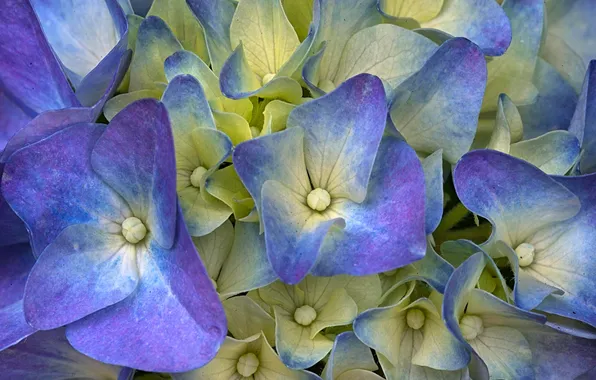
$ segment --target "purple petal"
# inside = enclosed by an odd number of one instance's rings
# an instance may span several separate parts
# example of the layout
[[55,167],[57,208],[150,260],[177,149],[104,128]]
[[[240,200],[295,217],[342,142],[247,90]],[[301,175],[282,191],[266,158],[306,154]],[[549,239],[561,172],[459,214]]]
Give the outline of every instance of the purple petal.
[[44,35],[29,1],[15,0],[6,0],[3,4],[4,11],[0,14],[0,24],[4,27],[0,28],[0,54],[3,58],[0,64],[0,81],[4,90],[28,113],[32,115],[48,110],[79,106],[79,104],[69,84]]
[[105,128],[97,124],[77,124],[12,155],[6,164],[2,184],[2,191],[6,200],[17,214],[25,223],[31,235],[31,242],[34,255],[39,256],[44,249],[66,226],[105,220],[117,220],[120,215],[120,210],[126,207],[121,198],[100,179],[92,170],[89,158],[93,147]]
[[96,361],[76,351],[68,342],[65,337],[64,328],[48,331],[39,331],[17,345],[0,352],[0,370],[3,378],[24,380],[53,379],[84,379],[95,380],[116,379],[122,373],[130,373],[130,369],[124,369]]
[[147,222],[147,226],[159,243],[166,249],[172,246],[175,234],[176,206],[176,171],[173,139],[167,112],[163,104],[153,99],[143,99],[131,104],[114,117],[103,135],[98,139],[91,156],[92,168],[128,202],[135,216]]
[[2,248],[4,249],[0,256],[0,324],[2,328],[0,331],[0,351],[18,342],[36,331],[26,322],[23,310],[23,295],[27,277],[35,261],[28,244],[20,244]]
[[80,352],[103,362],[123,365],[148,371],[165,372],[179,372],[191,370],[204,365],[215,356],[227,332],[224,310],[182,220],[182,213],[178,212],[177,229],[178,235],[172,248],[168,250],[153,242],[137,257],[141,278],[139,285],[134,293],[122,302],[102,310],[68,326],[67,335],[69,342]]
[[24,308],[27,321],[38,329],[48,330],[65,325],[118,302],[129,296],[136,288],[139,276],[136,263],[136,247],[127,242],[119,231],[115,233],[108,232],[106,227],[86,224],[69,226],[45,249],[35,264],[27,281],[24,299]]
[[368,188],[367,196],[363,203],[358,204],[345,199],[332,206],[332,210],[343,216],[347,226],[343,229],[331,229],[319,254],[319,259],[312,273],[318,276],[330,276],[338,274],[364,275],[388,271],[411,263],[424,257],[426,247],[424,205],[425,200],[424,187],[424,176],[421,165],[414,151],[404,142],[394,137],[386,137],[381,143]]
[[329,94],[298,107],[291,112],[287,122],[288,128],[302,126],[305,132],[304,141],[306,164],[312,183],[314,187],[326,189],[332,197],[348,198],[355,202],[362,202],[366,197],[368,183],[378,147],[385,128],[387,109],[384,89],[380,78],[367,74],[361,74],[349,79]]

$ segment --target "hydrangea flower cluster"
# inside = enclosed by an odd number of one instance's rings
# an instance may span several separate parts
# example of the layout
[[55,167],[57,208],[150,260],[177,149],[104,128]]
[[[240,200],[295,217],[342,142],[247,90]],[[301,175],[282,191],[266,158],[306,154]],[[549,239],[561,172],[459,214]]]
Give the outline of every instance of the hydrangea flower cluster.
[[4,0],[0,35],[0,378],[13,379],[309,379],[340,380],[363,379],[590,379],[596,377],[596,60],[596,6],[587,0]]

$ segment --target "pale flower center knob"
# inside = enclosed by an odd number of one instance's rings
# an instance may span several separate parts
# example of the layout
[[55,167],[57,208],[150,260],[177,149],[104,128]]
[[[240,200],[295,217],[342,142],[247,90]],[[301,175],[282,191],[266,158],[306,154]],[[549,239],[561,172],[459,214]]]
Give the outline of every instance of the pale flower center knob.
[[139,218],[133,217],[128,217],[122,224],[122,234],[129,243],[135,244],[141,241],[145,238],[147,231],[145,226]]
[[267,73],[269,74],[264,75],[262,79],[262,85],[264,85],[271,81],[275,76],[275,74],[271,73]]
[[259,361],[257,357],[254,353],[246,353],[239,358],[236,367],[237,371],[241,376],[245,377],[249,377],[253,375],[257,370],[259,366]]
[[415,330],[419,330],[424,325],[425,321],[425,315],[422,310],[418,309],[411,309],[407,311],[406,315],[406,319],[407,325],[411,328]]
[[201,181],[204,175],[207,171],[207,169],[201,166],[199,166],[193,171],[190,177],[190,181],[192,186],[196,188],[200,188],[201,184]]
[[519,264],[522,268],[528,266],[533,263],[534,258],[535,254],[535,249],[533,245],[528,243],[522,243],[515,249],[518,259]]
[[481,318],[477,316],[471,315],[465,315],[460,321],[459,325],[462,334],[464,338],[468,341],[474,340],[478,335],[481,335],[484,329],[483,326],[483,322]]
[[316,211],[323,211],[331,204],[331,199],[329,193],[325,190],[320,188],[316,188],[309,193],[307,197],[307,203],[310,208]]
[[295,310],[294,316],[295,322],[303,326],[308,326],[317,318],[317,313],[315,309],[308,305],[303,305]]

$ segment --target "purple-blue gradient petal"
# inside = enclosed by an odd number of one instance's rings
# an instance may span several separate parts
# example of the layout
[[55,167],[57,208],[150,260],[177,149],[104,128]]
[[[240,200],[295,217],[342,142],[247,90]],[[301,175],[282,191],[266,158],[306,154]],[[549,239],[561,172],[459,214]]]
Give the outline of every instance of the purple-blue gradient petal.
[[73,349],[65,337],[64,328],[47,331],[39,331],[20,343],[0,353],[0,372],[5,379],[33,380],[43,379],[85,379],[92,380],[119,379],[120,374],[130,375],[132,370],[102,363],[89,358]]
[[0,351],[18,342],[36,331],[35,329],[26,322],[23,310],[23,296],[27,277],[35,261],[28,243],[24,243],[1,248],[3,249],[0,255],[0,324]]
[[4,26],[0,31],[0,54],[3,58],[0,64],[0,81],[4,90],[11,94],[12,98],[20,103],[24,109],[36,114],[47,110],[78,106],[79,104],[69,84],[44,35],[29,1],[13,0],[5,0],[3,4],[4,11],[0,14],[0,24]]
[[344,197],[359,203],[365,199],[369,180],[375,158],[385,127],[387,115],[387,103],[382,82],[378,77],[368,74],[360,74],[345,81],[336,89],[327,95],[295,108],[290,114],[287,121],[288,128],[301,127],[305,130],[304,143],[306,166],[314,187],[326,189],[332,197]]
[[579,164],[580,172],[585,173],[590,173],[596,171],[596,76],[596,61],[591,61],[587,70],[579,100],[569,127],[569,131],[573,133],[581,143],[582,149],[582,153]]
[[69,226],[43,251],[30,273],[25,290],[24,303],[25,316],[28,323],[39,329],[48,330],[65,325],[118,302],[126,298],[135,290],[139,278],[135,259],[136,248],[128,243],[120,233],[110,233],[101,225],[84,224]]
[[172,133],[166,107],[160,102],[153,99],[142,99],[129,105],[112,119],[105,132],[98,140],[91,155],[91,161],[94,171],[98,173],[104,181],[118,192],[128,203],[135,216],[146,222],[148,228],[161,246],[167,249],[172,246],[175,234],[176,212],[176,168]]
[[15,212],[26,224],[31,236],[31,242],[34,255],[39,256],[44,249],[66,227],[70,225],[108,220],[117,220],[120,216],[120,210],[126,207],[120,197],[93,172],[90,162],[91,151],[96,142],[105,129],[104,125],[94,124],[76,124],[45,139],[13,154],[6,164],[2,181],[2,191],[5,198]]
[[[426,246],[424,206],[425,199],[424,188],[424,174],[420,163],[414,151],[403,141],[395,137],[386,136],[381,143],[371,176],[366,199],[360,204],[345,200],[337,208],[347,224],[344,229],[333,229],[329,232],[319,253],[319,259],[313,271],[313,275],[330,276],[338,274],[364,275],[388,271],[411,263],[424,257]],[[332,209],[336,210],[336,205],[332,205]]]
[[[2,233],[0,237],[0,247],[2,247],[20,243],[24,243],[29,241],[29,236],[25,226],[21,219],[13,211],[0,192],[0,230]],[[4,170],[4,165],[0,163],[0,179]]]
[[145,252],[137,256],[141,279],[136,291],[125,300],[67,326],[68,341],[79,351],[93,358],[107,363],[123,365],[147,371],[168,372],[179,372],[191,370],[204,365],[215,356],[227,332],[225,313],[216,293],[183,222],[182,215],[178,211],[177,226],[177,235],[172,248],[168,250],[151,241]]

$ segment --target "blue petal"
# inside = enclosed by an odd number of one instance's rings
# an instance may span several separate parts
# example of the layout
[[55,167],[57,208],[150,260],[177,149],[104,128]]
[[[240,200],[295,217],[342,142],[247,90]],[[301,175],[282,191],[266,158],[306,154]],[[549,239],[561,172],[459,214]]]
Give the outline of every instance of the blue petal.
[[590,173],[596,171],[596,137],[594,136],[596,132],[596,61],[591,61],[588,68],[582,88],[577,106],[569,127],[569,131],[577,137],[581,144],[582,148],[582,152],[579,165],[580,172],[585,173]]
[[440,150],[422,160],[422,167],[424,171],[425,179],[425,190],[426,194],[425,211],[426,234],[431,234],[438,226],[443,215],[443,168],[442,151]]

